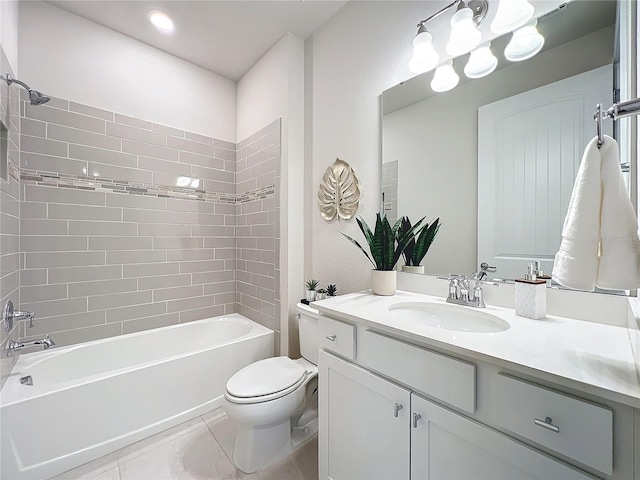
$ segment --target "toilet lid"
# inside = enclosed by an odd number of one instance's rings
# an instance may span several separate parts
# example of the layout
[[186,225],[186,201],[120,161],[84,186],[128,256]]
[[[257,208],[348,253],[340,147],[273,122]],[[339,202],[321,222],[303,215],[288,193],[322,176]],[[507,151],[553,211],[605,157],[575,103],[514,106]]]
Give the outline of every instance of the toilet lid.
[[289,388],[302,380],[306,372],[305,367],[285,356],[280,356],[261,360],[245,367],[232,376],[227,383],[227,392],[236,397],[243,398],[249,398],[269,395]]

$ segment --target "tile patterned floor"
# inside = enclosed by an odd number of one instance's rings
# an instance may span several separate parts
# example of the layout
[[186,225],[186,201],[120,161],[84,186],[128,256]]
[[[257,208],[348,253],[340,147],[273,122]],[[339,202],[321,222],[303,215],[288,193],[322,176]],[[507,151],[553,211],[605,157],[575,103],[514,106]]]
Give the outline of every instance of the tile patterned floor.
[[289,457],[266,469],[252,474],[246,474],[236,469],[230,460],[236,432],[234,423],[229,420],[221,408],[207,414],[189,421],[62,474],[50,480],[236,480],[318,480],[317,438],[306,444]]

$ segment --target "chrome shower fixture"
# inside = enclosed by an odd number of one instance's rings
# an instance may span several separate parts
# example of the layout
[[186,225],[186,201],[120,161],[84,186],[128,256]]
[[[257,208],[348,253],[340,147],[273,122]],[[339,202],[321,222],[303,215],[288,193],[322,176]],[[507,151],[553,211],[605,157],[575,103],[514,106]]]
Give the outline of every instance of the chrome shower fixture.
[[16,83],[24,88],[28,91],[29,95],[30,105],[40,105],[47,102],[51,99],[40,92],[32,89],[27,85],[23,82],[14,78],[7,72],[2,78],[6,81],[9,86],[13,83]]

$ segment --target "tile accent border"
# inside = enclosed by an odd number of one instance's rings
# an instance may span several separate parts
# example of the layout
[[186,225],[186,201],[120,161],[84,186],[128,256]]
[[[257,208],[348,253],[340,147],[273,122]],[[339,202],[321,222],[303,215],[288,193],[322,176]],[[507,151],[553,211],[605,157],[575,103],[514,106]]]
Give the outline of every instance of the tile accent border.
[[270,185],[239,194],[234,194],[208,191],[192,188],[136,183],[102,178],[98,179],[70,174],[41,172],[24,168],[20,170],[13,168],[11,174],[13,176],[18,174],[22,185],[35,185],[96,191],[111,193],[119,193],[150,196],[165,198],[173,198],[232,204],[240,204],[259,199],[271,198],[275,194],[275,185]]

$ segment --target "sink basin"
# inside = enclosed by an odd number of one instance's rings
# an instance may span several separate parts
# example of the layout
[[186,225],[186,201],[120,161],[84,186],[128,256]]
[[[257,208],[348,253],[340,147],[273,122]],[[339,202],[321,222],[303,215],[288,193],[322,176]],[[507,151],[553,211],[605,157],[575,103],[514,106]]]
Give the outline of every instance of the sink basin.
[[414,321],[434,328],[473,333],[495,333],[504,331],[510,328],[509,323],[491,314],[468,307],[425,302],[408,302],[391,305],[388,310],[393,313],[394,317]]

